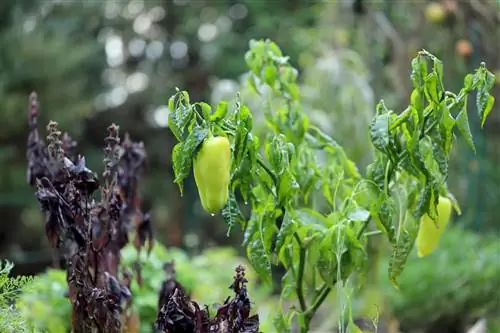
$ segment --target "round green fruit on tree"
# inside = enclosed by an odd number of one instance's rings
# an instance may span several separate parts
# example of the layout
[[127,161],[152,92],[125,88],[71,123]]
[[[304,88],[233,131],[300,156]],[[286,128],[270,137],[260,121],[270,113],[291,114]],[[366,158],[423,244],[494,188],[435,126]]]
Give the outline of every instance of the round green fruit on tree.
[[440,195],[437,210],[437,221],[435,221],[426,214],[421,218],[419,230],[416,241],[417,248],[419,257],[423,257],[432,253],[437,247],[450,219],[452,211],[452,202],[447,198]]
[[447,16],[445,8],[440,4],[436,2],[432,2],[427,5],[425,11],[425,15],[428,21],[432,23],[436,23],[437,24],[443,22]]
[[231,152],[229,140],[225,137],[216,136],[218,137],[210,137],[203,142],[200,149],[193,160],[194,176],[202,206],[209,213],[214,214],[224,207],[228,200],[229,196],[230,169],[231,167]]

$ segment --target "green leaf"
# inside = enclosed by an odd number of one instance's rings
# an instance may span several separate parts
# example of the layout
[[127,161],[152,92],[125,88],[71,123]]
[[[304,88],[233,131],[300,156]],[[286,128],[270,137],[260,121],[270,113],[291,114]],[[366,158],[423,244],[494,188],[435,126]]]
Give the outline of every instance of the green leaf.
[[270,162],[271,166],[273,170],[277,176],[281,176],[288,169],[294,149],[292,144],[285,141],[285,136],[282,134],[274,135],[270,143],[266,145],[266,154]]
[[290,97],[294,100],[299,100],[300,96],[300,90],[298,85],[296,84],[288,84],[284,83],[286,91],[289,93]]
[[185,141],[181,141],[174,146],[172,154],[173,166],[175,178],[174,183],[178,184],[182,196],[183,193],[183,181],[189,175],[192,165],[193,158],[194,158],[198,148],[208,135],[208,129],[195,126]]
[[377,114],[372,122],[370,130],[371,140],[374,146],[379,150],[386,153],[390,141],[389,136],[389,118],[390,116],[388,112],[385,113]]
[[352,221],[362,222],[367,221],[370,216],[370,212],[360,207],[354,207],[354,209],[351,209],[347,214],[347,218]]
[[462,214],[460,206],[457,200],[454,195],[450,192],[448,190],[447,195],[448,199],[450,200],[455,211],[459,216]]
[[287,209],[284,216],[280,229],[277,235],[275,249],[275,253],[279,253],[284,245],[289,241],[292,236],[295,229],[295,225],[296,223],[294,219],[294,213],[289,209]]
[[[323,239],[319,242],[314,242],[312,246],[311,251],[318,253],[316,267],[324,282],[333,287],[337,283],[338,279],[346,279],[364,258],[363,256],[364,248],[356,237],[353,230],[348,225],[346,220],[342,220],[319,235],[325,235]],[[338,265],[340,259],[340,268]]]
[[268,45],[270,49],[271,49],[275,56],[280,57],[284,56],[283,55],[281,50],[278,45],[274,42],[270,41],[268,41]]
[[443,81],[443,65],[442,61],[441,61],[435,57],[432,57],[433,63],[433,69],[436,75],[438,81],[439,89],[440,91],[444,90]]
[[289,332],[291,331],[291,327],[290,323],[286,320],[285,316],[281,307],[280,307],[275,311],[277,312],[273,319],[273,323],[274,327],[277,331],[278,332]]
[[175,94],[171,96],[168,101],[168,108],[170,112],[176,111],[175,110],[175,102],[177,95],[178,94]]
[[417,219],[408,214],[405,225],[401,231],[400,231],[395,243],[393,245],[392,252],[389,263],[389,269],[388,271],[390,280],[396,288],[399,288],[399,284],[397,280],[401,274],[403,270],[409,255],[413,247],[418,233],[419,225],[419,219]]
[[228,226],[227,236],[229,236],[231,231],[235,224],[237,224],[242,218],[241,212],[235,197],[234,192],[230,192],[229,199],[227,203],[223,208],[221,212],[221,213],[223,220]]
[[490,93],[494,85],[495,81],[495,76],[490,72],[486,68],[484,63],[482,63],[481,66],[476,73],[475,77],[477,77],[479,82],[478,81],[476,100],[476,105],[481,122],[481,126],[482,128],[487,117],[491,111],[494,104],[494,97]]
[[[420,90],[422,88],[416,88],[412,91],[410,99],[410,105],[417,111],[418,111],[419,116],[421,114],[424,108],[424,102],[423,97]],[[417,117],[417,121],[419,120]]]
[[368,165],[367,170],[367,178],[373,181],[377,186],[379,190],[384,190],[385,182],[385,171],[388,160],[386,156],[382,154],[378,153],[374,162]]
[[299,191],[299,185],[296,180],[292,173],[289,169],[285,169],[285,172],[279,177],[278,198],[280,205],[287,201],[294,195]]
[[444,150],[446,155],[450,153],[453,136],[453,128],[455,125],[455,119],[452,117],[450,112],[444,101],[440,105],[442,113],[442,118],[440,126],[442,136],[444,140]]
[[232,171],[237,170],[247,154],[249,147],[249,139],[251,136],[250,132],[252,128],[252,116],[249,109],[245,105],[241,105],[238,102],[235,110],[236,118],[236,130],[234,144],[234,151],[233,156]]
[[204,102],[198,102],[200,103],[196,103],[196,107],[197,106],[201,109],[201,113],[203,117],[203,118],[207,120],[210,119],[211,110],[211,106],[208,104]]
[[247,256],[252,266],[258,274],[261,279],[266,283],[271,284],[271,259],[265,245],[264,235],[257,231],[249,242],[247,246]]
[[191,164],[188,164],[190,160],[190,156],[186,156],[183,152],[184,152],[183,148],[184,142],[179,142],[173,147],[172,154],[172,159],[175,179],[174,177],[174,183],[178,184],[181,196],[183,195],[183,180],[189,175],[190,169]]
[[289,299],[294,295],[296,286],[296,280],[291,269],[283,276],[282,281],[281,300],[285,300]]
[[396,116],[393,122],[391,122],[391,129],[394,129],[400,126],[407,121],[410,116],[411,116],[412,110],[411,108],[407,108],[400,114]]
[[424,78],[427,76],[427,65],[424,59],[419,55],[418,56],[414,58],[411,62],[411,69],[412,67],[411,77],[413,84],[415,88],[422,86],[424,82]]
[[[246,203],[251,195],[255,175],[260,173],[258,169],[256,169],[257,163],[257,158],[259,147],[258,137],[253,137],[250,133],[247,136],[246,155],[239,155],[240,161],[239,166],[235,160],[232,164],[232,174],[231,185],[233,190],[239,188],[240,193]],[[267,174],[261,176],[261,181],[265,183],[265,179],[269,179],[269,184],[271,180]]]
[[481,127],[483,127],[486,120],[494,105],[495,100],[494,96],[490,95],[489,94],[486,105],[483,110],[481,117]]
[[432,176],[436,181],[443,182],[444,180],[444,175],[441,174],[441,170],[440,166],[435,159],[434,153],[435,153],[434,149],[433,144],[429,136],[425,136],[419,143],[419,149],[420,157],[424,164],[426,169]]
[[382,191],[377,200],[372,202],[370,209],[371,215],[374,219],[379,230],[388,236],[388,239],[392,242],[394,238],[394,232],[393,219],[395,211],[395,203],[394,198],[388,196]]
[[318,258],[316,267],[321,277],[326,284],[332,287],[336,284],[337,280],[337,253],[342,254],[346,249],[338,244],[337,243],[337,236],[336,227],[332,227],[321,241],[319,244],[313,244],[314,248],[310,250],[318,253]]
[[259,223],[257,214],[252,213],[251,217],[250,218],[247,222],[247,224],[244,231],[243,242],[241,243],[245,246],[248,246],[250,242],[258,231],[259,229]]
[[441,144],[440,145],[437,141],[433,141],[435,142],[432,142],[433,155],[436,162],[439,168],[440,173],[443,177],[441,182],[445,182],[448,176],[448,157],[443,148]]
[[435,73],[433,72],[428,75],[425,79],[424,90],[426,96],[429,101],[431,101],[437,105],[440,104],[442,92],[438,89],[438,79]]
[[312,209],[307,208],[303,208],[295,211],[295,218],[301,226],[309,226],[322,232],[326,226],[327,228],[331,223],[328,218],[323,215],[317,211]]
[[419,219],[425,214],[428,214],[431,219],[435,220],[437,216],[436,207],[437,202],[439,193],[436,189],[431,182],[427,182],[425,186],[421,191],[415,212],[413,213],[414,218]]
[[456,124],[459,130],[467,143],[474,153],[476,153],[476,151],[468,119],[467,104],[467,97],[464,102],[463,106],[456,118]]
[[[176,93],[169,101],[169,107],[170,113],[168,119],[168,125],[170,129],[179,142],[184,139],[184,135],[188,125],[194,117],[194,111],[192,107],[189,103],[189,95],[185,91]],[[171,105],[174,108],[170,108]]]
[[226,115],[228,111],[228,105],[227,101],[220,101],[216,109],[213,114],[210,115],[210,121],[215,122],[217,122],[223,119]]
[[464,79],[464,88],[466,91],[468,93],[474,89],[473,80],[473,75],[471,74],[467,74]]
[[330,205],[333,207],[337,199],[336,195],[344,179],[344,172],[340,165],[335,165],[327,166],[323,171],[324,177],[321,183],[322,194]]
[[273,86],[276,80],[277,76],[277,69],[274,65],[270,64],[271,65],[266,65],[264,68],[264,72],[263,74],[264,80],[268,85]]

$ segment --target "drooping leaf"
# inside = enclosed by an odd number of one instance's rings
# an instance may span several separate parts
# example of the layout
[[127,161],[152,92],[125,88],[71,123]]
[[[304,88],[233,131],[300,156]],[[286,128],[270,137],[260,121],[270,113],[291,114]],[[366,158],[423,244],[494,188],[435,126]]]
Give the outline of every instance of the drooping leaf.
[[242,218],[241,212],[235,197],[234,192],[230,191],[229,198],[227,203],[222,209],[221,213],[223,220],[228,226],[227,236],[229,236],[232,229]]
[[367,177],[376,184],[379,190],[384,190],[385,180],[385,171],[388,160],[386,156],[381,154],[376,154],[376,158],[374,162],[367,166]]
[[254,233],[253,237],[251,239],[248,243],[247,248],[247,256],[252,266],[258,274],[262,280],[266,283],[271,283],[271,259],[269,254],[265,247],[265,241],[262,234],[258,233]]
[[219,121],[225,117],[228,111],[228,105],[227,101],[220,101],[215,110],[210,116],[210,121],[214,122],[218,122]]
[[385,152],[389,145],[390,140],[389,137],[389,117],[390,117],[389,113],[381,113],[376,115],[371,125],[370,132],[372,144],[380,151]]
[[378,198],[372,202],[371,211],[371,215],[374,219],[379,230],[386,234],[391,242],[393,241],[394,235],[393,217],[395,213],[395,206],[394,197],[388,196],[382,191]]
[[342,254],[345,250],[337,241],[337,233],[335,229],[337,227],[331,227],[325,235],[323,239],[318,244],[311,248],[311,250],[318,253],[318,258],[317,262],[316,267],[321,277],[326,284],[333,287],[337,281],[337,253]]
[[170,98],[169,103],[169,109],[170,113],[168,119],[168,125],[170,129],[174,135],[179,141],[183,140],[188,125],[194,117],[194,111],[192,107],[189,103],[189,96],[187,92],[183,91],[179,92]]
[[292,236],[295,229],[295,221],[293,217],[295,213],[289,209],[287,209],[283,218],[283,221],[277,235],[275,250],[279,254],[282,248]]
[[172,154],[173,165],[175,178],[174,182],[178,184],[181,194],[183,193],[183,181],[189,174],[191,170],[192,162],[198,148],[208,135],[208,129],[195,126],[188,136],[185,141],[181,141],[174,146]]
[[284,135],[280,134],[281,135],[275,135],[269,144],[266,145],[266,154],[270,162],[273,169],[277,176],[281,176],[289,167],[292,156],[294,149],[292,144],[286,142]]
[[494,96],[490,95],[489,95],[487,99],[486,105],[482,111],[481,120],[481,127],[483,127],[486,120],[489,114],[493,108],[495,100]]
[[389,262],[389,269],[388,271],[390,280],[396,288],[400,287],[397,278],[401,275],[409,255],[414,245],[418,233],[419,225],[419,219],[416,219],[409,214],[407,214],[407,218],[402,230],[399,231],[399,234],[392,248],[392,253]]
[[244,246],[248,246],[250,241],[252,240],[259,229],[259,224],[258,215],[254,213],[253,212],[251,216],[248,220],[246,224],[244,232],[242,245]]
[[427,99],[433,103],[437,105],[439,105],[441,101],[442,92],[439,90],[438,85],[438,80],[437,75],[433,72],[429,73],[427,77],[425,78],[424,91]]
[[427,66],[425,60],[420,55],[416,55],[418,56],[411,60],[411,69],[412,67],[411,77],[413,85],[415,88],[420,87],[424,84],[424,79],[427,75]]
[[456,118],[456,123],[459,130],[467,143],[474,153],[476,153],[476,151],[468,119],[467,108],[467,98],[465,98],[463,106]]
[[425,214],[427,214],[433,219],[437,218],[436,207],[438,197],[438,193],[435,186],[433,186],[432,182],[427,182],[425,186],[422,190],[419,196],[416,209],[413,215],[417,220]]
[[208,120],[210,119],[211,109],[212,109],[210,105],[204,102],[199,102],[194,105],[200,110],[201,110],[201,114],[203,118],[203,119]]
[[490,93],[490,92],[494,85],[495,81],[495,75],[487,70],[483,62],[478,70],[473,77],[478,79],[476,102],[477,111],[480,118],[481,124],[482,128],[487,117],[491,111],[494,103],[494,97]]
[[422,140],[419,141],[419,149],[420,157],[424,164],[426,169],[435,180],[440,182],[444,181],[444,176],[446,176],[441,173],[441,169],[435,158],[435,153],[433,145],[431,140],[429,136],[425,136]]
[[287,168],[284,173],[279,177],[278,198],[279,203],[284,203],[296,193],[299,191],[299,185],[296,180],[292,172]]

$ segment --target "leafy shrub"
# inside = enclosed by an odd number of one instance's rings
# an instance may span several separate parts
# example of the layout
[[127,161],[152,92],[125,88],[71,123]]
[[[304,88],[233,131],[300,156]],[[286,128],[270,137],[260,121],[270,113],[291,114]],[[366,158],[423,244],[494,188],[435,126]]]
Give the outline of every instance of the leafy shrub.
[[26,317],[20,315],[20,307],[16,305],[17,296],[24,291],[28,290],[31,287],[34,280],[33,277],[25,276],[9,277],[9,273],[13,267],[12,263],[5,261],[4,263],[0,262],[0,332],[22,332],[28,329],[28,326],[25,320]]
[[[248,85],[268,102],[262,107],[267,126],[266,135],[258,136],[253,129],[254,113],[238,98],[234,106],[223,100],[213,108],[205,102],[192,102],[189,92],[177,90],[168,101],[169,116],[167,125],[178,141],[172,150],[172,164],[181,195],[193,165],[195,174],[198,167],[194,162],[216,136],[230,139],[232,164],[230,171],[215,165],[207,165],[215,179],[231,178],[229,198],[220,212],[230,231],[238,223],[244,230],[244,243],[249,261],[262,279],[270,284],[276,276],[272,270],[277,266],[286,271],[280,287],[282,300],[293,298],[297,306],[276,311],[275,329],[286,333],[296,321],[301,333],[309,332],[312,320],[318,309],[334,288],[340,288],[366,264],[366,247],[370,228],[375,227],[391,242],[392,251],[389,264],[389,279],[396,286],[417,237],[421,218],[425,215],[437,220],[439,197],[449,197],[458,213],[459,206],[447,187],[449,157],[455,134],[460,132],[471,148],[475,150],[467,116],[468,97],[476,89],[476,102],[481,125],[485,121],[494,104],[494,97],[490,94],[495,78],[483,62],[474,73],[466,75],[463,88],[457,93],[445,90],[443,83],[443,62],[423,49],[411,62],[411,79],[413,86],[408,107],[401,112],[390,110],[382,99],[376,106],[376,113],[369,127],[369,136],[376,152],[374,161],[368,164],[365,176],[337,142],[312,122],[302,103],[297,71],[275,42],[267,40],[251,40],[245,58],[249,70],[247,78]],[[213,153],[215,157],[229,152],[222,149]],[[353,325],[346,312],[343,318]]]
[[66,297],[67,289],[66,274],[64,270],[56,269],[48,269],[45,273],[38,275],[29,292],[24,292],[21,296],[18,302],[19,309],[22,316],[28,319],[30,326],[34,327],[42,331],[47,331],[51,333],[65,333],[70,331],[70,323],[71,307],[69,299]]
[[[500,249],[498,238],[479,235],[457,226],[453,226],[448,229],[444,235],[438,250],[424,259],[418,259],[414,251],[400,279],[400,291],[395,290],[392,286],[385,284],[388,302],[393,312],[401,323],[404,332],[408,328],[425,328],[437,331],[443,331],[443,327],[449,330],[452,325],[463,325],[477,316],[490,314],[500,309],[500,266],[498,262],[500,255]],[[381,281],[386,281],[386,270],[380,270]],[[464,327],[459,327],[461,332]]]

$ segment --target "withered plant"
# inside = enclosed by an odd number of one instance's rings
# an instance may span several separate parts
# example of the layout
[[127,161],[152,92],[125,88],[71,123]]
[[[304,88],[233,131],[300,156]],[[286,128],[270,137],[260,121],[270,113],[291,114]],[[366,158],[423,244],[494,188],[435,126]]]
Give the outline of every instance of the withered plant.
[[[72,305],[72,329],[73,333],[96,332],[121,332],[125,330],[127,319],[130,315],[129,307],[131,299],[130,284],[130,272],[123,271],[120,265],[120,251],[129,241],[129,235],[135,232],[135,245],[139,252],[146,243],[149,252],[153,241],[150,217],[141,211],[138,187],[147,156],[142,143],[132,142],[127,135],[124,141],[120,144],[119,127],[114,124],[108,127],[108,135],[105,139],[104,158],[104,169],[101,181],[96,173],[86,167],[85,158],[76,154],[77,143],[66,133],[62,136],[56,122],[51,121],[46,128],[48,133],[46,141],[40,137],[37,126],[37,118],[40,110],[37,95],[33,92],[30,96],[29,114],[28,118],[30,129],[27,145],[28,173],[27,178],[30,185],[36,187],[36,196],[45,215],[45,231],[50,245],[61,252],[65,260],[69,290],[68,295]],[[139,266],[137,266],[136,276],[140,276]],[[100,199],[95,198],[100,192]]]
[[164,333],[179,333],[183,332],[196,333],[259,333],[259,318],[257,314],[250,316],[251,308],[251,302],[248,296],[246,285],[248,281],[245,277],[245,271],[243,267],[239,266],[235,269],[236,273],[233,282],[230,287],[234,293],[233,298],[228,297],[224,303],[217,310],[215,316],[211,318],[207,307],[201,308],[198,303],[190,299],[186,292],[176,279],[175,272],[175,268],[173,263],[167,263],[164,268],[169,276],[163,285],[160,293],[159,312],[154,328]]

